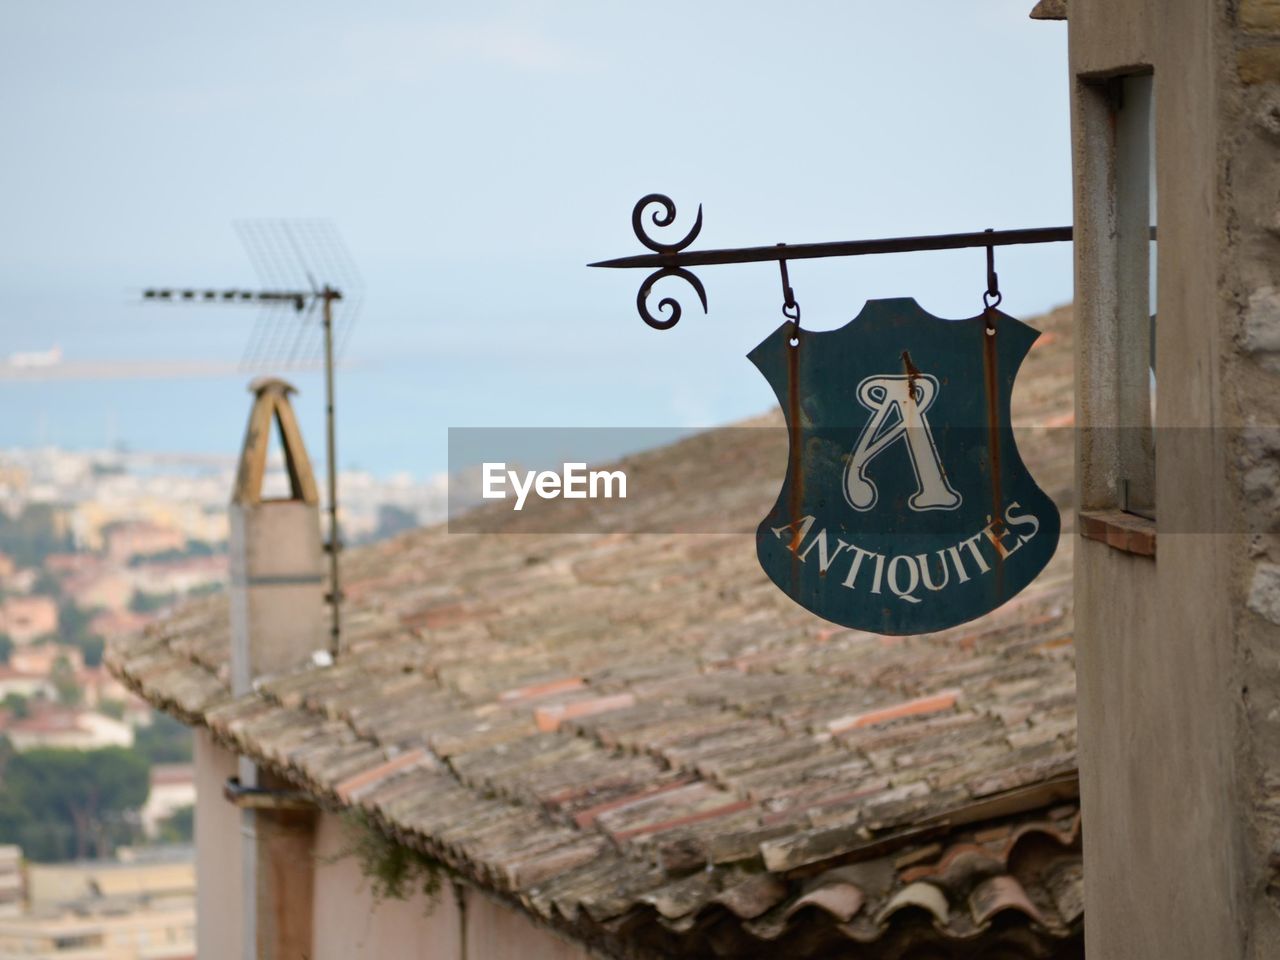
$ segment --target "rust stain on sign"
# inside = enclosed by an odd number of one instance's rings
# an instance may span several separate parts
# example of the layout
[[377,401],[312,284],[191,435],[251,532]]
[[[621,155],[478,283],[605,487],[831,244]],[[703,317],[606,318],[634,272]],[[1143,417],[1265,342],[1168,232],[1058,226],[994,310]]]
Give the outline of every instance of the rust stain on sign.
[[[998,362],[996,309],[989,307],[983,313],[984,334],[983,339],[983,383],[986,415],[987,443],[990,460],[991,522],[1003,526],[1002,509],[1000,435],[1001,420],[1000,411],[1000,393],[998,375],[999,366]],[[995,573],[998,590],[1002,589],[1004,570],[1004,555],[998,549],[995,553]]]

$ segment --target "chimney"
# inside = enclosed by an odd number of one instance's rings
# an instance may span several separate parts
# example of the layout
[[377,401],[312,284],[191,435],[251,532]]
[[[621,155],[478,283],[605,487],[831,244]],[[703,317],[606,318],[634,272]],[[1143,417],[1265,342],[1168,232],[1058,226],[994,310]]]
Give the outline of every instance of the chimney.
[[[231,629],[232,688],[236,697],[249,694],[258,679],[281,674],[311,663],[327,664],[324,568],[317,487],[290,400],[294,388],[283,380],[265,377],[250,384],[254,397],[230,505]],[[242,956],[262,960],[296,960],[312,955],[312,937],[316,811],[310,800],[280,778],[240,756],[238,778],[227,785],[226,796],[241,809],[243,896]],[[265,499],[262,491],[273,421],[278,425],[290,490],[289,497]]]
[[[325,651],[327,642],[324,595],[324,558],[319,519],[319,500],[315,481],[289,397],[295,388],[279,378],[262,378],[250,384],[254,399],[244,440],[230,510],[231,624],[232,641],[231,658],[233,693],[238,696],[249,692],[258,678],[292,670],[312,660],[317,651]],[[273,419],[278,425],[291,494],[285,499],[263,499],[262,491]]]

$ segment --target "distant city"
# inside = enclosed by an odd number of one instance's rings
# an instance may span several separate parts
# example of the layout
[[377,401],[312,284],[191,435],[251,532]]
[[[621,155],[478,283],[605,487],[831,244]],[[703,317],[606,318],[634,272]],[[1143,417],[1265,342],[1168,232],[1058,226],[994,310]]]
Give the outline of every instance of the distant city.
[[[183,599],[223,590],[228,579],[227,506],[237,462],[231,457],[43,448],[0,450],[0,785],[0,954],[84,949],[109,942],[167,944],[166,957],[193,956],[194,879],[191,842],[195,796],[190,730],[154,711],[107,673],[101,661],[105,642],[145,627]],[[423,485],[403,476],[384,480],[350,470],[339,475],[342,539],[349,545],[371,542],[446,517],[447,485],[443,477]],[[272,463],[264,486],[267,496],[288,491],[281,462]]]

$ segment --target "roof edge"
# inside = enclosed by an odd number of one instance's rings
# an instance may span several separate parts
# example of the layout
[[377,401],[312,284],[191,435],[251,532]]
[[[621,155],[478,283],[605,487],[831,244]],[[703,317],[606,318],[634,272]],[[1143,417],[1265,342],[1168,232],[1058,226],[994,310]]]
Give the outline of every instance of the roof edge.
[[[879,842],[819,855],[771,874],[789,890],[780,904],[761,916],[742,916],[717,901],[707,902],[686,916],[666,918],[642,897],[602,912],[595,904],[569,909],[562,899],[539,890],[551,877],[529,887],[517,882],[504,884],[491,868],[465,851],[409,824],[390,818],[386,809],[312,780],[305,772],[258,749],[257,745],[208,720],[207,711],[236,700],[227,694],[198,702],[210,692],[202,683],[189,690],[163,689],[134,674],[125,658],[107,655],[107,668],[133,691],[160,710],[193,727],[203,727],[220,747],[251,758],[311,797],[320,808],[332,814],[354,814],[391,839],[429,856],[457,880],[515,911],[566,941],[627,960],[653,960],[701,944],[714,927],[744,950],[783,948],[792,937],[816,938],[830,946],[921,936],[940,944],[996,942],[1013,928],[1015,934],[1042,944],[1075,940],[1080,936],[1081,917],[1061,927],[1046,926],[1035,917],[1001,907],[1005,922],[956,931],[947,924],[927,924],[917,930],[910,911],[892,911],[892,916],[866,917],[851,925],[821,911],[810,911],[805,932],[792,928],[791,912],[774,917],[823,871],[895,856],[915,841],[932,851],[949,833],[980,822],[1005,819],[1024,822],[1021,828],[1053,833],[1031,823],[1043,809],[1079,792],[1074,774],[988,798],[968,813],[958,811],[915,829],[880,837]],[[625,853],[605,847],[596,854],[623,870],[628,862]],[[1079,844],[1078,814],[1069,834],[1057,837],[1060,844]],[[568,865],[566,877],[591,868],[589,864]],[[725,865],[726,876],[741,882],[733,865]],[[187,662],[203,673],[207,668],[192,659]],[[249,698],[270,702],[258,693]]]
[[1035,20],[1049,20],[1064,21],[1068,20],[1068,0],[1038,0],[1029,17]]

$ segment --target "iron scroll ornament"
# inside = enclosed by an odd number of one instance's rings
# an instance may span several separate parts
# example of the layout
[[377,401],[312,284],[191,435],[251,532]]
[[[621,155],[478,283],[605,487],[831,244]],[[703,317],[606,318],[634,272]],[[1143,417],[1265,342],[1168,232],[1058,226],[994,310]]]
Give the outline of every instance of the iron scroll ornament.
[[[673,256],[692,244],[702,230],[703,214],[700,204],[694,225],[684,237],[675,243],[665,244],[649,236],[645,229],[644,212],[653,203],[661,208],[652,212],[651,219],[655,226],[662,228],[672,226],[676,216],[676,206],[668,196],[654,193],[642,197],[633,208],[632,217],[633,231],[642,244],[661,256]],[[663,297],[657,306],[664,316],[656,316],[649,310],[648,299],[655,284],[666,277],[677,277],[689,283],[697,294],[704,313],[709,309],[705,287],[694,274],[676,264],[668,264],[658,269],[645,279],[637,293],[637,310],[645,323],[656,329],[663,330],[673,327],[681,318],[683,310],[679,301],[671,297]]]
[[912,299],[870,300],[855,320],[838,330],[815,332],[784,322],[748,355],[773,388],[788,420],[788,470],[777,500],[757,530],[757,556],[765,572],[782,591],[811,612],[843,626],[894,635],[934,632],[974,619],[1007,602],[1037,576],[1056,551],[1060,529],[1059,509],[1031,477],[1017,450],[1010,419],[1012,389],[1019,366],[1040,333],[993,307],[976,317],[950,321],[929,315]]
[[[701,232],[704,213],[699,205],[696,221],[688,233],[676,243],[664,243],[646,233],[645,214],[654,203],[659,208],[648,213],[652,225],[663,229],[675,224],[676,206],[666,195],[652,193],[642,197],[632,210],[632,230],[649,253],[599,261],[588,265],[598,268],[649,270],[636,299],[638,313],[647,324],[659,330],[671,329],[679,320],[683,312],[679,301],[667,296],[658,302],[659,317],[648,307],[648,298],[659,280],[676,276],[691,285],[706,313],[708,309],[706,290],[689,268],[734,263],[781,262],[826,258],[977,248],[1072,241],[1073,229],[1069,226],[1032,228],[830,242],[778,244],[766,246],[696,250],[688,249]],[[1155,227],[1151,227],[1151,240],[1156,240]]]

